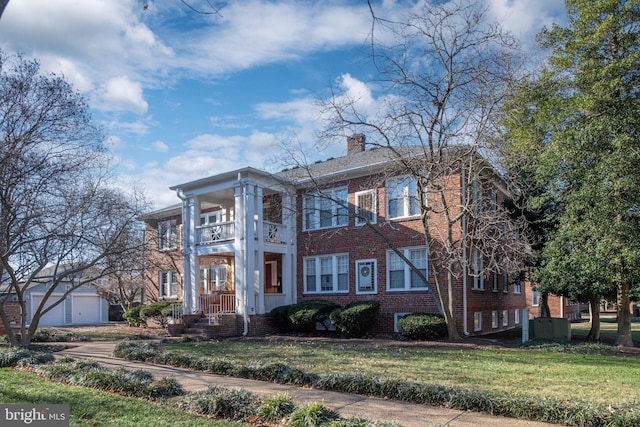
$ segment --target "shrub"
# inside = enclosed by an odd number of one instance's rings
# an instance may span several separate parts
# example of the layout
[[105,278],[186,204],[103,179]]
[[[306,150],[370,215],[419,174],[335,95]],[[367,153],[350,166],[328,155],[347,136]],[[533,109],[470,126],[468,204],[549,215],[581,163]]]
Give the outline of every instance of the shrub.
[[144,306],[140,309],[140,318],[145,321],[149,319],[153,319],[157,321],[162,327],[166,326],[166,316],[163,311],[171,306],[171,302],[165,301],[158,301],[151,304]]
[[294,330],[304,332],[308,332],[315,331],[318,323],[324,326],[325,329],[328,330],[329,318],[329,313],[340,306],[330,301],[318,300],[310,300],[295,304],[290,306],[288,310],[288,318]]
[[400,319],[397,325],[399,333],[403,336],[409,339],[420,340],[426,340],[447,337],[447,328],[444,318],[440,315],[436,314],[414,313],[415,314],[410,314]]
[[236,421],[246,421],[251,417],[255,417],[257,413],[257,409],[259,405],[259,399],[252,393],[243,389],[232,390],[222,387],[210,387],[207,391],[191,394],[185,397],[182,404],[187,409],[198,413]]
[[12,348],[0,352],[0,368],[20,366],[35,365],[52,362],[54,360],[53,356],[49,353],[35,352],[31,350],[23,348]]
[[297,409],[289,416],[289,427],[316,427],[340,418],[338,414],[321,403],[314,402]]
[[366,335],[372,330],[377,318],[380,306],[379,301],[359,301],[348,304],[343,308],[336,308],[330,314],[330,319],[336,328],[348,336],[359,337]]
[[285,393],[280,393],[264,401],[257,409],[257,415],[260,419],[270,423],[277,423],[291,414],[296,408],[296,407],[289,395]]
[[132,360],[147,361],[156,361],[161,354],[160,349],[155,345],[151,343],[130,341],[122,341],[115,346],[112,354],[115,357]]
[[122,316],[127,322],[129,326],[134,327],[138,327],[146,323],[144,319],[142,319],[140,314],[142,307],[138,306],[129,309],[124,312]]

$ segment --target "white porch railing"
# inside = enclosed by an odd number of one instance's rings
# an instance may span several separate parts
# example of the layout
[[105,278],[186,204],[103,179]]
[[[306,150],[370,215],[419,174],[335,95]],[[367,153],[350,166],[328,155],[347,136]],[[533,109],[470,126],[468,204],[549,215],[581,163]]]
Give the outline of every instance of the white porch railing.
[[230,240],[234,238],[234,221],[228,221],[200,226],[196,228],[197,238],[197,242],[200,244],[210,244],[218,242]]
[[265,221],[263,223],[263,238],[265,242],[272,243],[286,243],[286,235],[287,227],[282,224]]
[[235,314],[236,312],[236,298],[235,294],[226,294],[212,293],[214,294],[200,295],[199,299],[200,309],[207,318],[210,324],[219,320],[220,316],[224,315]]
[[[197,241],[199,245],[206,245],[233,240],[235,236],[235,230],[234,221],[197,226],[196,231]],[[287,227],[282,224],[265,221],[263,223],[263,238],[264,242],[270,243],[285,244],[287,237]]]

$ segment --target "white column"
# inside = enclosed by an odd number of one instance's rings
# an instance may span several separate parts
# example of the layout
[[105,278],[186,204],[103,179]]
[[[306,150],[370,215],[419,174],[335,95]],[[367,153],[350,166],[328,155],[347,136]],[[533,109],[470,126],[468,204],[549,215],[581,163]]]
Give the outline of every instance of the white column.
[[245,219],[244,223],[245,231],[244,229],[245,238],[244,242],[245,252],[245,268],[246,276],[243,284],[245,297],[245,304],[246,314],[250,315],[256,313],[255,301],[256,263],[255,250],[256,250],[255,199],[255,185],[247,183],[244,187],[244,215]]
[[245,314],[245,306],[246,308],[245,298],[246,294],[244,284],[246,280],[245,255],[245,228],[244,224],[245,220],[244,204],[244,187],[239,183],[234,189],[234,195],[235,199],[234,206],[234,261],[234,274],[237,310],[237,314]]
[[196,249],[196,226],[199,225],[199,201],[197,197],[191,196],[186,199],[183,203],[182,223],[183,261],[182,289],[183,293],[183,314],[193,314],[198,307],[199,267],[199,262]]
[[255,240],[256,246],[254,253],[255,255],[255,274],[254,293],[257,297],[257,305],[256,309],[258,314],[264,314],[265,310],[264,281],[264,228],[263,205],[263,191],[261,187],[256,186],[254,201],[255,207],[256,229],[256,233],[257,239]]
[[286,225],[286,248],[285,253],[282,258],[283,259],[282,272],[282,281],[283,291],[286,295],[286,304],[294,304],[297,298],[296,277],[296,223],[296,219],[294,203],[294,198],[288,193],[283,193],[282,198],[282,220],[284,225]]

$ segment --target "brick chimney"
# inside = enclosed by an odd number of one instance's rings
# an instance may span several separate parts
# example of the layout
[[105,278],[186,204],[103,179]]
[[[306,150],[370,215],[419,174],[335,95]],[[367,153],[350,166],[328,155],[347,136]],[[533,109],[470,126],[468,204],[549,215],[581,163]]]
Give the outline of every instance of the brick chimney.
[[354,134],[347,137],[347,154],[365,151],[365,143],[366,139],[364,134],[358,133],[360,134]]

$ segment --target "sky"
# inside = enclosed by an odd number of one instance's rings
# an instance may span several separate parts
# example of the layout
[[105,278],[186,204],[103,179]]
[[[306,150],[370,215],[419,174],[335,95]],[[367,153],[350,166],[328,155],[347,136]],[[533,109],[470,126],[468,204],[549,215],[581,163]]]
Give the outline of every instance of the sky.
[[[286,155],[277,145],[293,136],[304,145],[310,162],[346,154],[346,142],[320,148],[314,142],[322,124],[317,100],[327,96],[330,87],[336,95],[355,94],[371,107],[383,99],[372,82],[372,69],[366,55],[372,22],[368,2],[340,0],[308,1],[248,0],[244,1],[189,0],[10,0],[0,20],[0,47],[6,54],[21,53],[40,62],[42,70],[64,76],[88,101],[94,120],[103,127],[120,186],[142,188],[156,209],[180,202],[170,186],[249,166],[269,171],[279,170]],[[490,14],[533,51],[535,34],[543,27],[566,19],[562,0],[486,0]],[[377,16],[398,18],[411,9],[411,2],[384,0],[371,2]]]

